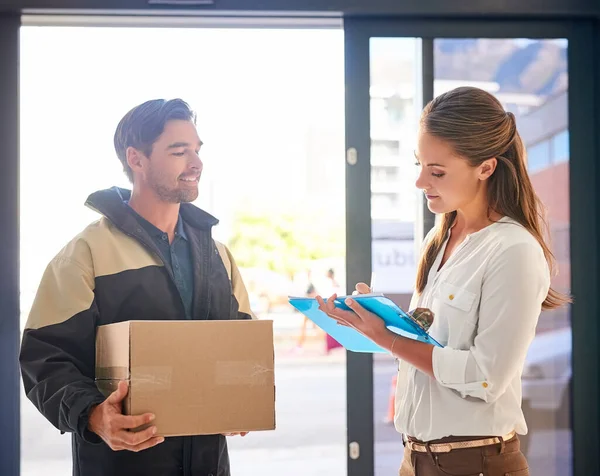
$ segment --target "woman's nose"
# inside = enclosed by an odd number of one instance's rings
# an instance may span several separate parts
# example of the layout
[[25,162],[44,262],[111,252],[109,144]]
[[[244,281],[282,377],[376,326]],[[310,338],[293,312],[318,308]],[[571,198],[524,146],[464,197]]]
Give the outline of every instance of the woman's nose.
[[415,183],[415,185],[418,189],[425,190],[428,188],[428,185],[425,177],[424,176],[423,170],[421,170],[419,174]]

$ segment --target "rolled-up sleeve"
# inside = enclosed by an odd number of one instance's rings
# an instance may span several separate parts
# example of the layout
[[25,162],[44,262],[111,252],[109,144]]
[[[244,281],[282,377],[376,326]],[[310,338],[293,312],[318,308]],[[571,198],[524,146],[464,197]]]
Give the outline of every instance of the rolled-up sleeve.
[[469,350],[459,350],[447,347],[441,348],[436,347],[433,351],[433,369],[436,380],[442,385],[456,390],[464,397],[474,397],[487,402],[495,401],[506,391],[511,382],[520,372],[524,364],[528,348],[535,335],[535,330],[541,310],[541,306],[547,295],[550,284],[550,275],[547,263],[540,246],[535,243],[519,243],[508,247],[491,260],[483,281],[477,329],[473,344]]

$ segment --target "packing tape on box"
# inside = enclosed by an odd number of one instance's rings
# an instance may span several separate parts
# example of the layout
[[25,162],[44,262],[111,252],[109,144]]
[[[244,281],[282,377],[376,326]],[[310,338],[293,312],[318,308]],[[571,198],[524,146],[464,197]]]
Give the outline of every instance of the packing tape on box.
[[[120,380],[129,380],[137,389],[150,390],[166,390],[171,388],[173,370],[172,366],[136,366],[131,369],[131,378],[127,367],[96,367],[96,381],[98,385],[102,384],[103,388],[107,389],[112,388],[116,389],[116,382]],[[272,367],[259,362],[245,361],[216,361],[214,376],[216,385],[265,385],[274,381],[274,371]]]
[[117,390],[118,384],[122,379],[96,379],[96,385],[98,389],[103,395],[105,397],[107,397],[116,390]]
[[132,368],[132,376],[131,380],[136,389],[143,390],[166,390],[171,388],[172,384],[172,380],[173,368],[170,366],[137,366]]
[[106,389],[117,388],[117,382],[121,380],[126,380],[131,382],[136,388],[141,389],[161,390],[171,388],[172,378],[172,367],[168,366],[140,366],[132,368],[131,379],[128,367],[100,367],[96,368],[96,383]]
[[274,379],[274,371],[272,367],[263,364],[259,362],[239,361],[217,361],[215,368],[215,383],[218,385],[265,385]]
[[96,367],[95,371],[96,377],[95,376],[96,381],[101,380],[125,380],[129,379],[129,371],[128,367],[122,366],[117,366],[113,367]]

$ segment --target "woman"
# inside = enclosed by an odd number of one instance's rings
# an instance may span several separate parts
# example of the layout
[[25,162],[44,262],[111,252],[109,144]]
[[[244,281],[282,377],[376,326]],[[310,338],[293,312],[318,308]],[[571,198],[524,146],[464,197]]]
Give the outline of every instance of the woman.
[[[544,239],[546,228],[542,215],[542,206],[534,191],[526,170],[525,151],[511,112],[506,113],[496,97],[476,88],[462,87],[441,95],[427,105],[421,116],[416,157],[420,171],[416,186],[425,193],[430,211],[441,215],[441,222],[425,237],[411,309],[424,308],[431,310],[434,319],[428,332],[445,347],[438,347],[401,337],[386,329],[382,321],[349,298],[347,303],[353,311],[335,309],[332,299],[317,298],[321,308],[341,324],[352,327],[392,353],[399,361],[396,395],[395,424],[406,446],[400,476],[461,475],[529,475],[527,460],[520,450],[517,434],[526,434],[527,428],[521,409],[521,373],[541,310],[554,309],[568,302],[568,298],[550,288],[553,257]],[[355,287],[359,293],[370,292],[367,285],[360,283]]]

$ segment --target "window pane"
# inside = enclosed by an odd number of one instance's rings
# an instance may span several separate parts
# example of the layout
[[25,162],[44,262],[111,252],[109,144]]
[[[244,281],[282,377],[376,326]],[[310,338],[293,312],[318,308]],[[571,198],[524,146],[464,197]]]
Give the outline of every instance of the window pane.
[[[415,186],[417,171],[415,165],[414,150],[420,103],[418,99],[415,80],[420,52],[420,40],[412,38],[371,38],[370,43],[370,101],[371,173],[372,260],[376,292],[383,292],[401,306],[407,308],[413,290],[416,271],[414,237],[418,192]],[[394,381],[397,367],[390,355],[374,355],[374,392],[375,474],[383,476],[397,473],[402,457],[402,442],[393,424],[394,402]]]
[[[552,286],[562,292],[570,292],[569,227],[568,107],[567,40],[493,39],[475,38],[471,39],[435,39],[435,93],[439,94],[460,85],[473,85],[494,94],[508,110],[515,114],[518,128],[528,152],[528,169],[536,192],[547,208],[553,249],[558,263],[559,275],[552,279]],[[523,409],[529,428],[529,434],[521,437],[522,448],[528,458],[532,476],[569,476],[572,470],[571,453],[571,428],[569,418],[569,387],[571,379],[571,346],[570,307],[541,314],[535,338],[528,354],[523,377]],[[558,131],[564,131],[552,139]]]
[[[342,30],[308,29],[161,29],[24,27],[21,31],[21,304],[23,326],[43,270],[51,258],[98,215],[82,205],[91,192],[114,185],[129,187],[111,142],[119,119],[132,107],[154,97],[184,97],[197,111],[204,167],[197,204],[220,219],[213,236],[231,247],[249,292],[252,308],[260,319],[273,319],[276,357],[277,430],[228,439],[234,475],[313,475],[317,466],[330,476],[346,475],[346,393],[345,352],[288,306],[287,295],[305,295],[311,282],[319,293],[336,287],[326,272],[333,267],[340,288],[345,288],[344,71]],[[71,474],[71,438],[58,432],[23,395],[22,402],[22,475],[64,476]]]
[[557,163],[569,161],[570,152],[569,151],[569,131],[565,130],[556,135],[552,139],[552,152],[553,162]]
[[548,141],[543,141],[539,143],[526,148],[527,152],[527,166],[529,173],[533,173],[543,169],[549,166],[551,161],[550,142]]

